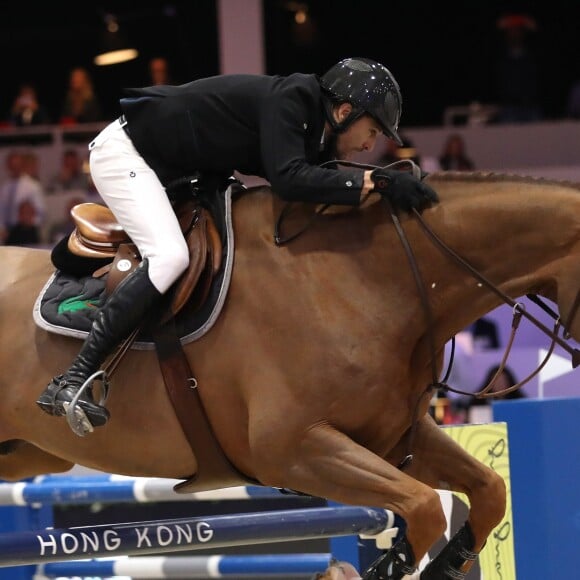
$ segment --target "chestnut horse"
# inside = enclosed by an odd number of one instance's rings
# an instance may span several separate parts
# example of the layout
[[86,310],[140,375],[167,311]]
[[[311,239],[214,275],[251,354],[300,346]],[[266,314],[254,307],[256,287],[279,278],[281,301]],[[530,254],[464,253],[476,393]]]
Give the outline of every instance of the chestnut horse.
[[[410,263],[385,203],[369,199],[358,208],[332,208],[289,245],[273,244],[273,226],[282,204],[267,188],[255,188],[234,203],[235,265],[226,304],[210,332],[184,347],[198,380],[198,389],[214,433],[227,456],[240,472],[268,486],[282,487],[348,504],[387,507],[407,522],[407,537],[418,563],[447,527],[436,488],[466,493],[470,503],[469,522],[475,538],[474,552],[478,552],[505,513],[504,480],[457,445],[435,424],[428,413],[433,365],[442,372],[444,346],[456,333],[501,304],[501,300],[433,243],[414,215],[399,217],[427,290],[433,324],[428,324]],[[53,270],[49,251],[0,247],[0,443],[0,478],[11,480],[65,470],[77,464],[117,474],[186,479],[196,472],[197,462],[179,424],[167,394],[154,351],[130,350],[115,373],[107,406],[112,414],[108,425],[81,439],[72,433],[64,419],[47,416],[34,403],[52,376],[66,369],[81,345],[78,340],[40,330],[33,321],[32,306]],[[424,221],[456,252],[511,297],[534,293],[555,301],[563,320],[573,311],[580,280],[580,186],[532,178],[478,173],[435,173],[426,178],[440,196],[440,203],[424,212]],[[567,328],[574,340],[580,340],[580,313]],[[411,431],[413,462],[402,470],[398,467],[408,452]],[[431,337],[436,345],[436,361],[432,361]]]

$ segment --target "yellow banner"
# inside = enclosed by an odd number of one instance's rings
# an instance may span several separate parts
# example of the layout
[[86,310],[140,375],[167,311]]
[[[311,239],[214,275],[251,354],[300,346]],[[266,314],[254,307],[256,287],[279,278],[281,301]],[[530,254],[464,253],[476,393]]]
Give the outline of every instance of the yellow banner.
[[[490,424],[446,426],[442,427],[448,434],[468,452],[480,461],[498,473],[505,481],[507,492],[507,500],[506,513],[502,521],[493,531],[479,557],[480,575],[472,575],[473,568],[466,578],[475,580],[479,578],[487,580],[516,580],[514,549],[510,475],[507,423],[488,423]],[[468,498],[463,494],[453,494],[460,502],[468,505]],[[456,531],[451,529],[451,536]]]

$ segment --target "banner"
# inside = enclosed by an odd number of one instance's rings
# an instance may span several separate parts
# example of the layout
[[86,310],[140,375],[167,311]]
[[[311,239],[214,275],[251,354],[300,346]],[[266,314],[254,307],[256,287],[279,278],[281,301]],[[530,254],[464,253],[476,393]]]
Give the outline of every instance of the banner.
[[[470,454],[500,475],[506,484],[507,502],[505,516],[489,537],[487,543],[465,580],[516,580],[514,545],[514,535],[512,511],[509,455],[507,423],[444,426],[445,432]],[[469,501],[466,495],[460,493],[440,492],[442,503],[448,517],[449,530],[447,536],[451,537],[463,524],[468,514]]]

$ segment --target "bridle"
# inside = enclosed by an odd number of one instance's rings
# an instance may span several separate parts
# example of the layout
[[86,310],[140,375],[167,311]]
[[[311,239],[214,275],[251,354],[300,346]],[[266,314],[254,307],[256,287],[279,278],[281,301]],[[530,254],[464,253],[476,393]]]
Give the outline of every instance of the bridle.
[[[571,355],[573,369],[580,365],[580,350],[572,347],[567,341],[571,338],[569,330],[580,308],[580,289],[576,295],[575,300],[565,323],[562,323],[560,316],[538,296],[534,294],[526,294],[528,298],[542,308],[554,321],[554,328],[551,330],[526,310],[524,305],[514,300],[504,292],[445,243],[432,229],[426,222],[420,213],[415,209],[413,214],[424,232],[439,249],[454,260],[463,269],[468,271],[478,282],[478,286],[484,286],[493,292],[506,304],[512,307],[513,314],[511,335],[507,345],[503,363],[496,374],[491,380],[489,386],[502,371],[512,346],[515,335],[522,317],[527,319],[549,337],[551,342],[547,357],[531,375],[516,385],[503,390],[487,394],[487,387],[475,394],[453,389],[447,385],[441,384],[436,378],[436,367],[433,365],[433,382],[434,386],[462,394],[478,396],[485,394],[489,397],[504,395],[515,390],[527,382],[537,374],[546,363],[557,344]],[[400,221],[388,200],[383,199],[389,210],[390,215],[409,260],[418,289],[429,327],[431,355],[436,355],[433,334],[433,326],[431,310],[424,283],[421,277],[415,258]],[[418,170],[420,178],[420,169],[411,161],[405,161],[412,164],[414,173]],[[559,334],[561,329],[565,330],[563,336]],[[433,364],[437,357],[432,356]]]
[[[580,363],[580,350],[572,347],[566,342],[570,337],[569,331],[580,307],[580,290],[578,291],[566,322],[562,324],[560,317],[537,295],[527,294],[528,298],[541,307],[555,321],[552,331],[535,317],[526,311],[525,307],[511,298],[446,244],[431,228],[425,221],[420,212],[414,209],[413,214],[425,233],[439,249],[472,275],[478,282],[478,286],[484,286],[493,292],[506,304],[512,307],[513,316],[510,337],[500,364],[488,384],[476,393],[469,392],[450,387],[446,382],[450,374],[453,358],[453,348],[447,372],[443,380],[439,380],[436,366],[437,354],[434,336],[432,311],[427,295],[426,289],[413,252],[399,219],[388,200],[383,198],[383,202],[387,207],[408,259],[418,290],[427,323],[431,362],[432,381],[418,399],[415,406],[407,447],[407,454],[399,466],[400,470],[407,467],[413,459],[412,450],[420,406],[426,394],[431,395],[435,389],[466,395],[476,398],[494,398],[503,396],[520,388],[534,377],[545,367],[557,344],[571,355],[572,367],[576,368]],[[537,368],[520,382],[501,390],[490,392],[495,382],[504,370],[522,317],[526,318],[550,338],[550,345],[544,358]],[[412,170],[415,176],[420,178],[420,169],[411,160]],[[559,334],[563,327],[564,337]]]
[[[533,294],[527,294],[528,298],[540,306],[555,322],[553,330],[551,330],[526,310],[523,304],[516,302],[447,245],[441,239],[427,224],[418,211],[414,209],[414,214],[423,229],[436,245],[476,279],[480,286],[484,286],[499,296],[504,303],[512,307],[513,315],[511,333],[502,362],[497,372],[486,387],[477,393],[469,393],[443,385],[436,381],[436,385],[447,390],[462,394],[468,394],[480,398],[502,396],[517,389],[537,375],[547,362],[557,344],[571,355],[573,369],[580,365],[580,350],[576,349],[569,345],[567,341],[570,337],[569,331],[580,306],[580,289],[576,295],[575,301],[566,322],[562,324],[560,317],[539,297]],[[546,356],[535,371],[517,384],[505,389],[491,393],[488,392],[496,378],[500,375],[504,368],[522,317],[526,318],[550,338],[551,343]],[[423,282],[415,275],[425,311],[430,309]],[[404,233],[397,216],[391,211],[391,216],[400,235]],[[412,269],[417,269],[412,254],[408,253],[409,258],[412,262]],[[560,329],[564,329],[564,337],[559,336]],[[432,355],[435,349],[432,343]]]

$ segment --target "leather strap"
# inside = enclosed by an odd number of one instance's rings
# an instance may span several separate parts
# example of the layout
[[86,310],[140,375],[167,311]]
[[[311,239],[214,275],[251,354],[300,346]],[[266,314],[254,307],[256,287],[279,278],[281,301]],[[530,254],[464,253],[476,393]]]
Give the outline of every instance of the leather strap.
[[132,243],[122,243],[119,246],[108,275],[105,285],[106,296],[110,296],[116,287],[130,274],[136,269],[141,261],[136,245]]
[[177,334],[173,317],[166,324],[154,330],[153,337],[167,391],[182,429],[196,457],[198,464],[198,471],[189,479],[173,487],[176,492],[187,493],[212,489],[238,486],[243,483],[254,484],[258,483],[240,473],[227,458],[214,434],[206,414],[197,388],[197,384]]

